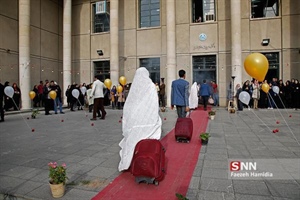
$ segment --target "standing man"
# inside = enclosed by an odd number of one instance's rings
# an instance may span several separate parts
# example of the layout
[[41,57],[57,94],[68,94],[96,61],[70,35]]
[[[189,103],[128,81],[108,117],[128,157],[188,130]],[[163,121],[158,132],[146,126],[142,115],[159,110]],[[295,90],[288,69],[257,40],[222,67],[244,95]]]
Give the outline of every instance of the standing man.
[[102,114],[100,119],[105,119],[106,112],[104,108],[104,98],[103,89],[106,88],[103,82],[100,81],[96,75],[94,78],[94,82],[93,82],[91,94],[90,98],[94,98],[94,99],[93,118],[90,120],[96,120],[96,114],[98,110],[101,110],[101,114]]
[[171,89],[171,109],[173,109],[175,105],[176,107],[177,113],[179,118],[185,118],[186,116],[186,114],[189,110],[189,91],[188,93],[189,87],[189,82],[185,80],[186,74],[185,76],[186,72],[183,70],[179,70],[179,79],[176,80],[172,82]]
[[166,107],[165,102],[165,89],[164,78],[161,78],[161,80],[159,88],[160,88],[159,93],[159,100],[160,98],[162,108],[165,109],[165,105]]
[[4,111],[3,104],[4,90],[4,84],[3,86],[0,79],[0,112],[1,118],[0,122],[4,122]]
[[212,80],[214,81],[211,81],[211,85],[212,89],[213,92],[212,97],[214,101],[214,106],[219,106],[219,99],[218,88],[218,84],[217,86],[216,81]]
[[199,96],[201,96],[202,100],[203,100],[204,110],[207,110],[207,105],[208,99],[210,95],[210,86],[207,84],[205,79],[204,78],[203,83],[201,86]]

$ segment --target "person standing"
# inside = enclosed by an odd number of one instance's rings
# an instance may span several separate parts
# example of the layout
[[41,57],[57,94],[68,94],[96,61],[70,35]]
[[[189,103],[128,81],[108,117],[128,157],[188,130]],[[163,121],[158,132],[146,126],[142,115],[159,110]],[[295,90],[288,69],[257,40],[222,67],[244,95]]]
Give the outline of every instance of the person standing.
[[258,109],[258,102],[260,98],[260,87],[258,81],[255,79],[252,85],[253,90],[252,94],[253,102],[253,107],[254,109]]
[[159,92],[159,98],[161,103],[161,107],[164,109],[165,109],[165,89],[164,78],[161,78],[161,80],[159,88],[160,89]]
[[106,112],[104,108],[103,101],[104,103],[104,98],[103,89],[106,88],[103,82],[100,81],[96,75],[94,78],[94,82],[93,82],[91,94],[90,98],[94,98],[94,99],[93,118],[90,120],[96,120],[96,114],[99,109],[101,110],[101,114],[102,114],[100,119],[103,119],[104,121],[106,114]]
[[49,81],[48,83],[47,81],[43,89],[44,103],[45,111],[45,115],[51,115],[51,113],[49,112],[52,108],[53,110],[52,105],[52,101],[54,101],[50,98],[49,93],[51,90]]
[[199,92],[199,97],[200,95],[203,101],[204,109],[205,110],[207,110],[207,105],[208,99],[211,94],[210,93],[210,86],[207,84],[205,79],[204,79]]
[[40,84],[38,86],[38,98],[39,100],[38,105],[39,107],[43,107],[44,106],[43,91],[44,86],[43,81],[40,81]]
[[1,117],[0,122],[4,122],[4,111],[3,104],[4,90],[4,84],[3,86],[0,79],[0,115]]
[[212,90],[213,92],[212,97],[214,101],[214,106],[219,106],[219,97],[218,90],[218,86],[214,80],[212,81],[211,82]]
[[189,112],[189,91],[188,93],[189,87],[189,82],[185,80],[186,74],[187,73],[183,70],[179,70],[178,75],[179,73],[179,79],[173,81],[171,85],[171,107],[172,111],[174,108],[174,106],[176,106],[177,114],[179,118],[184,118],[186,117],[186,113]]
[[240,101],[239,96],[242,91],[242,89],[240,85],[241,84],[237,84],[236,87],[236,93],[235,98],[237,99],[237,103],[238,111],[243,111],[243,103]]

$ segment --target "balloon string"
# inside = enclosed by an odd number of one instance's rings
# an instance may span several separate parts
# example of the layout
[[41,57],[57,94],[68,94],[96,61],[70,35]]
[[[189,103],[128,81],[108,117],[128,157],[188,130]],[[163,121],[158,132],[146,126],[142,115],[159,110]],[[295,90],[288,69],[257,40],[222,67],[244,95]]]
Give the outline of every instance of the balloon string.
[[271,133],[272,131],[269,127],[268,125],[267,127],[267,124],[263,122],[264,121],[260,118],[258,116],[251,108],[252,113],[264,124],[262,125],[265,125],[270,131]]
[[14,104],[18,110],[21,116],[28,127],[30,130],[31,128],[27,122],[22,114],[22,113],[19,108],[16,104],[13,98],[11,98]]
[[300,147],[300,144],[298,140],[295,136],[293,132],[290,127],[281,113],[276,104],[271,95],[268,93],[268,94],[273,101],[276,107],[279,112],[279,113],[283,119],[289,129],[292,134],[294,138]]
[[281,95],[278,95],[281,102],[283,106],[285,111],[287,114],[288,115],[290,114],[288,113],[286,108],[280,96]]

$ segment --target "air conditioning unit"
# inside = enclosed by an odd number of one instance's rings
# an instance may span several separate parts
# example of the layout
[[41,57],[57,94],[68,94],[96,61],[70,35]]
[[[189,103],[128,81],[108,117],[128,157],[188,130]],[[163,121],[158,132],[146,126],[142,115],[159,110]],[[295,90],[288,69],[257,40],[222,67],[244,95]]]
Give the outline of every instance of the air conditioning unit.
[[205,13],[205,21],[215,21],[215,18],[213,13]]
[[98,1],[100,2],[96,2],[96,14],[101,14],[106,13],[106,1]]

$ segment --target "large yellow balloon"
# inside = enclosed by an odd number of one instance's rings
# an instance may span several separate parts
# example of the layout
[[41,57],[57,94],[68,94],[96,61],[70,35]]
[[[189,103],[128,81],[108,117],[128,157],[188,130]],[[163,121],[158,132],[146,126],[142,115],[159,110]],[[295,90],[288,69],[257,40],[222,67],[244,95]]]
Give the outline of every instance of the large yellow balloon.
[[30,99],[33,100],[35,98],[36,94],[34,91],[30,91],[29,94]]
[[267,83],[263,83],[262,86],[262,90],[266,93],[268,93],[270,88],[268,84]]
[[50,98],[54,100],[55,100],[55,99],[57,95],[58,94],[54,91],[50,91],[49,94]]
[[245,60],[244,63],[244,67],[247,73],[252,77],[256,79],[261,82],[264,81],[266,75],[268,71],[269,65],[267,58],[262,54],[260,53],[253,53],[249,55],[248,55]]
[[124,86],[126,83],[126,78],[123,76],[122,75],[119,79],[120,84]]
[[109,79],[105,79],[104,84],[108,89],[110,89],[112,84],[112,81]]
[[121,93],[123,91],[123,87],[120,85],[118,85],[117,88],[117,92]]

